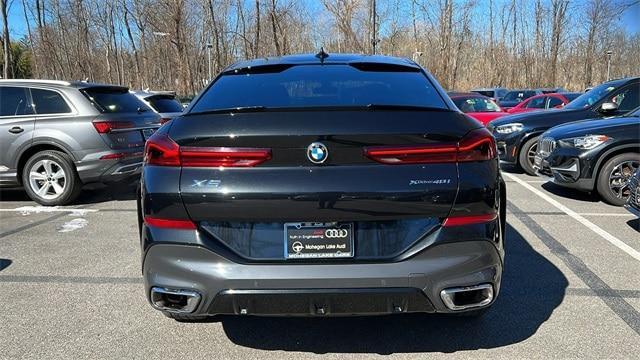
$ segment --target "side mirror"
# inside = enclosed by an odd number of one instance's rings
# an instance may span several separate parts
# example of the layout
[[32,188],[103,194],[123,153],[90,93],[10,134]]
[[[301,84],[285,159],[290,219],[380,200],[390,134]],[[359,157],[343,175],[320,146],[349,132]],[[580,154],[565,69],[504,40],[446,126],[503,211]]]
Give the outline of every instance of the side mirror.
[[617,104],[613,102],[606,102],[601,105],[600,109],[599,109],[601,113],[612,113],[618,110],[619,107],[618,104]]

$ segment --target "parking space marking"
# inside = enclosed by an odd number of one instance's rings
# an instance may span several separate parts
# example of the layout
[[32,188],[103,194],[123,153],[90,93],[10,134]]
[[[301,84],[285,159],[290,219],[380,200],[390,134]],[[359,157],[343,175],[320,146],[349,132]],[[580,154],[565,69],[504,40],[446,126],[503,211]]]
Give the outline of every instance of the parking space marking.
[[640,262],[640,252],[639,252],[625,243],[574,211],[524,181],[513,175],[503,172],[503,175],[516,182],[535,194],[536,195],[549,203],[575,220],[581,223],[592,231],[599,235],[604,239]]
[[640,336],[640,313],[630,304],[623,298],[619,296],[602,296],[599,294],[613,294],[616,292],[610,286],[595,273],[578,257],[573,254],[530,216],[508,200],[507,204],[511,213],[519,220],[557,257],[584,283],[621,319]]
[[565,295],[570,296],[587,296],[610,297],[616,297],[627,298],[640,299],[640,290],[620,290],[612,289],[611,291],[605,290],[594,290],[586,288],[567,288],[565,294]]
[[18,275],[0,275],[0,283],[69,283],[92,284],[142,284],[143,282],[142,278],[134,277],[99,277],[77,276],[40,276]]
[[25,206],[21,207],[11,209],[0,208],[0,212],[18,212],[22,213],[26,215],[31,214],[49,213],[64,212],[68,212],[80,214],[84,214],[92,212],[98,212],[98,209],[67,208],[50,207],[42,206]]
[[[585,216],[593,216],[614,217],[629,217],[633,219],[634,215],[630,213],[578,213],[578,215]],[[564,212],[554,211],[528,211],[527,214],[532,215],[541,215],[570,216]]]
[[[41,220],[30,223],[17,228],[6,231],[0,234],[0,239],[5,237],[11,235],[18,233],[36,226],[44,224],[57,219],[68,215],[67,212],[59,212],[54,215]],[[86,210],[82,207],[87,207],[90,205],[80,206],[80,209],[75,210]]]
[[636,216],[630,213],[578,213],[578,215],[585,216],[596,216],[615,217],[634,217]]

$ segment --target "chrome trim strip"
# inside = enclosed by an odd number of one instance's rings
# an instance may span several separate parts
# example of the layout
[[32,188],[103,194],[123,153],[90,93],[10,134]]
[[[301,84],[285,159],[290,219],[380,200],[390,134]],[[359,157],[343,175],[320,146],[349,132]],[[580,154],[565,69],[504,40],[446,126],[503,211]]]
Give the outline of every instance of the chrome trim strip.
[[[143,162],[139,162],[137,163],[129,164],[118,168],[111,174],[113,175],[117,175],[131,173],[137,171],[143,164]],[[127,169],[130,168],[132,169]]]
[[571,166],[567,168],[557,167],[550,167],[552,171],[553,170],[561,171],[576,172],[577,170],[577,163],[574,162]]

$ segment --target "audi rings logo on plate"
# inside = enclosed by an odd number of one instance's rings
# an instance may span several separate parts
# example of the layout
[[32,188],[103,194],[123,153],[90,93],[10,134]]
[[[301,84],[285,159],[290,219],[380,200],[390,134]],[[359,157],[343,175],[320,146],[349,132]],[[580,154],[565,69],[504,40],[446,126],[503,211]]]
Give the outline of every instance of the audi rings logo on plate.
[[325,237],[330,238],[346,238],[348,235],[348,231],[345,229],[329,229],[325,230]]

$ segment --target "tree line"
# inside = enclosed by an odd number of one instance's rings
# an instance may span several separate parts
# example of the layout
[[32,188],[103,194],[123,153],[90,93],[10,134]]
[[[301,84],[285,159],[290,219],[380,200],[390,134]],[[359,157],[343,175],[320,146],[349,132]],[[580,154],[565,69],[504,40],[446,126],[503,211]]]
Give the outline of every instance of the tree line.
[[[214,75],[236,61],[251,58],[315,52],[322,46],[329,52],[376,53],[410,58],[424,66],[449,90],[463,90],[479,86],[531,87],[564,87],[575,91],[605,81],[609,59],[612,78],[640,74],[640,34],[629,34],[620,19],[639,0],[275,0],[63,0],[0,0],[0,10],[3,20],[1,66],[3,76],[92,81],[121,84],[137,89],[174,90],[183,95],[196,94],[208,80],[210,70]],[[21,20],[27,35],[19,39],[9,39],[8,9],[11,3],[21,2]]]

